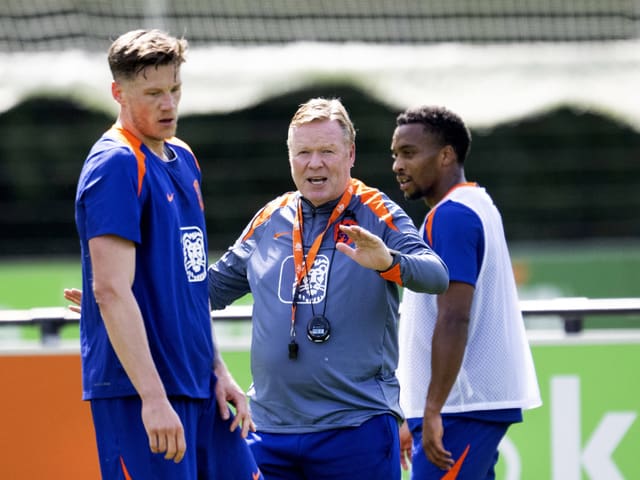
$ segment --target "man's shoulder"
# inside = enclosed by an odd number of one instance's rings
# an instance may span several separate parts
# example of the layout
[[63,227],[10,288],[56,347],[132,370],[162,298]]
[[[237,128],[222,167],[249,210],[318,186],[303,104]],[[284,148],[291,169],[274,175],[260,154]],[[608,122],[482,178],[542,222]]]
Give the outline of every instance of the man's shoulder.
[[446,222],[462,221],[471,218],[477,218],[478,214],[470,203],[464,202],[454,198],[448,198],[440,204],[433,210],[434,220],[446,220]]
[[[250,224],[247,228],[243,237],[243,241],[248,239],[254,236],[257,230],[261,230],[265,226],[275,217],[278,217],[284,209],[288,209],[290,214],[293,215],[295,205],[298,197],[296,192],[291,191],[283,194],[270,201],[261,208],[254,216]],[[286,222],[289,224],[292,222]]]
[[104,134],[99,140],[95,142],[90,151],[85,162],[85,170],[89,169],[116,168],[124,168],[128,165],[135,166],[135,161],[136,157],[135,153],[129,145],[120,141],[116,138]]

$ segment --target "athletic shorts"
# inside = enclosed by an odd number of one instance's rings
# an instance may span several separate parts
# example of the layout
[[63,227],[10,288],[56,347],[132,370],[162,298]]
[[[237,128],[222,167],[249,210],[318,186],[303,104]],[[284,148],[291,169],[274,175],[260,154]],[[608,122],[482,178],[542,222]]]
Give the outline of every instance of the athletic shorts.
[[254,480],[263,479],[245,440],[241,436],[241,430],[229,431],[232,418],[222,421],[212,389],[212,398],[206,400],[170,397],[171,404],[181,419],[184,428],[187,448],[184,457],[180,463],[164,459],[164,453],[151,453],[148,438],[141,419],[141,402],[139,397],[131,397],[90,400],[96,436],[102,478],[112,480],[199,480],[203,479],[220,480]]
[[297,434],[289,433],[267,433],[259,431],[249,436],[248,442],[260,469],[267,480],[300,480],[304,479],[323,480],[401,480],[399,449],[398,421],[392,414],[383,414],[374,417],[357,427],[338,428],[319,432]]
[[[444,432],[443,441],[444,448],[451,452],[456,465],[452,470],[459,466],[457,476],[452,471],[446,480],[492,480],[496,478],[494,468],[498,458],[498,446],[511,423],[507,422],[495,422],[465,417],[442,415]],[[411,480],[441,479],[447,472],[437,467],[428,460],[422,447],[422,418],[416,418],[408,419],[408,423],[413,439]]]

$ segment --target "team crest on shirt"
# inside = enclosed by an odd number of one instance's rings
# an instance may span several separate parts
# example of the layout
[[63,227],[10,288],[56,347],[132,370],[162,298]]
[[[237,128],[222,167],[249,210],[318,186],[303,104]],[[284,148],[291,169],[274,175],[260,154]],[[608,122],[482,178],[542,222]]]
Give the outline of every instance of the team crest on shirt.
[[351,245],[353,242],[349,236],[340,230],[341,225],[349,226],[358,225],[357,221],[353,218],[345,217],[340,222],[335,225],[334,230],[334,241],[337,243],[343,243]]
[[[298,288],[296,304],[314,304],[322,302],[325,298],[330,264],[329,258],[325,255],[318,254],[315,259],[309,271]],[[295,292],[294,262],[293,256],[288,256],[282,263],[279,282],[279,298],[282,303],[292,303]]]
[[206,278],[207,272],[207,261],[205,248],[204,235],[201,229],[195,226],[181,228],[182,242],[182,249],[185,268],[187,276],[189,282],[197,282],[202,281]]

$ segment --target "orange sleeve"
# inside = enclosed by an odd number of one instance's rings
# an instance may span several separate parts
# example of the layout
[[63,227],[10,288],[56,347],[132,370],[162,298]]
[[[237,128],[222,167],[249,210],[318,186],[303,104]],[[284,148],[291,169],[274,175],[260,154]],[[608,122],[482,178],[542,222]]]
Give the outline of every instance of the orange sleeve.
[[396,252],[393,252],[393,261],[391,266],[386,270],[379,273],[382,278],[388,281],[394,282],[400,286],[402,286],[401,272],[400,265],[400,254]]

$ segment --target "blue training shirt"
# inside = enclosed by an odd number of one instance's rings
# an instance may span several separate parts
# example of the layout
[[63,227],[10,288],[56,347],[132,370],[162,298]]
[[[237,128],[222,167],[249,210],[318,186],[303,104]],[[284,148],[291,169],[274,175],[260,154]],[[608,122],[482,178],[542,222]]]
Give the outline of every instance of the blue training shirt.
[[209,398],[211,373],[213,366],[213,347],[207,288],[207,238],[200,185],[201,175],[197,160],[186,144],[175,138],[164,143],[172,151],[173,159],[165,163],[128,131],[115,124],[94,145],[85,162],[79,179],[75,205],[77,227],[81,244],[83,281],[82,311],[80,328],[84,399],[118,397],[137,394],[110,344],[92,289],[93,278],[88,243],[91,238],[104,235],[115,235],[134,242],[136,247],[135,276],[132,289],[143,316],[152,356],[168,395],[180,395],[196,398]]

